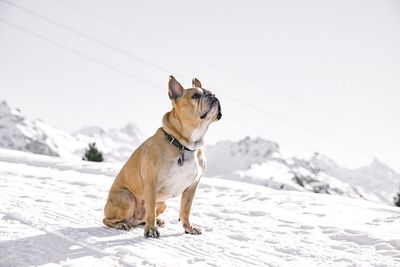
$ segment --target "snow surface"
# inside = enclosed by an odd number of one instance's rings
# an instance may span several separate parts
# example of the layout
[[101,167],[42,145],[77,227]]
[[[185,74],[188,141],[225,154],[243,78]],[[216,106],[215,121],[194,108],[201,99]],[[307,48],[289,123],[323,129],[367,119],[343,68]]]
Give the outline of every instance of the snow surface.
[[167,201],[168,208],[162,216],[167,225],[161,229],[161,238],[157,240],[143,238],[143,227],[127,232],[106,228],[102,225],[103,209],[109,188],[121,165],[117,164],[93,163],[37,155],[2,149],[0,155],[0,266],[189,266],[384,266],[400,266],[400,233],[399,229],[400,209],[363,200],[331,195],[291,191],[280,191],[261,186],[213,178],[203,178],[192,208],[191,222],[203,228],[203,234],[199,236],[185,235],[178,219],[179,198]]

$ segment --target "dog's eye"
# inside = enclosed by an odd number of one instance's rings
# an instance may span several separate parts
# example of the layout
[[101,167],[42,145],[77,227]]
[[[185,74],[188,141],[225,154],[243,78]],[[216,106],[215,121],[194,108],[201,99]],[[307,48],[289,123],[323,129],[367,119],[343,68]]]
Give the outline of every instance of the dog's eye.
[[200,99],[201,98],[201,94],[199,93],[195,93],[192,95],[192,99]]

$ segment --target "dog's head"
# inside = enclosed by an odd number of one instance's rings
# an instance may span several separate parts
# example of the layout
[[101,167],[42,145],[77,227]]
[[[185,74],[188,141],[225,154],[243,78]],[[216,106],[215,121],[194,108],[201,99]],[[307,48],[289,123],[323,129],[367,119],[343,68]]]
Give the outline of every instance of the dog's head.
[[222,115],[220,102],[212,92],[203,88],[200,81],[195,78],[192,81],[192,88],[184,89],[180,83],[172,76],[170,76],[169,83],[169,88],[168,95],[176,112],[182,121],[197,128],[198,127],[204,124],[208,125],[213,122],[221,119]]

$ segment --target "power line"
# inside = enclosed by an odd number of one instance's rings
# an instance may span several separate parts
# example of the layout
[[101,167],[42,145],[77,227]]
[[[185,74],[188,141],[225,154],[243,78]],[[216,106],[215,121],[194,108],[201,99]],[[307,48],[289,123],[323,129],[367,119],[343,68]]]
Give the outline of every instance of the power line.
[[[167,73],[171,73],[168,69],[164,67],[137,56],[129,52],[95,38],[68,26],[40,14],[22,6],[13,3],[7,0],[0,0],[5,3],[48,22],[88,40],[127,56],[135,60]],[[220,92],[225,96],[234,101],[255,111],[274,118],[294,127],[302,130],[320,138],[325,139],[335,144],[339,144],[344,147],[355,152],[370,156],[373,156],[345,143],[339,142],[333,138],[322,134],[312,129],[307,128],[300,124],[291,121],[283,117],[266,111],[254,105],[241,100],[226,93]],[[75,49],[70,48],[58,42],[52,40],[44,36],[25,29],[15,24],[2,20],[5,23],[37,37],[43,40],[45,40],[58,46],[75,54],[80,54],[80,56],[84,57],[91,61],[111,69],[120,73],[157,88],[160,88],[157,85],[136,76],[131,73],[90,56]]]
[[97,59],[82,52],[64,45],[61,43],[48,38],[42,35],[29,30],[11,22],[7,21],[0,17],[0,22],[1,22],[9,26],[17,29],[25,33],[35,37],[43,41],[50,43],[71,53],[84,58],[99,65],[110,69],[118,73],[150,86],[155,88],[159,88],[160,86],[139,77],[133,74],[122,69],[116,67],[110,64]]
[[[172,46],[167,45],[164,43],[150,37],[144,34],[125,26],[115,22],[107,18],[94,13],[86,9],[81,8],[69,3],[68,1],[61,0],[53,1],[53,2],[57,2],[62,5],[70,9],[77,11],[104,23],[110,25],[114,28],[122,31],[128,34],[129,35],[134,35],[134,38],[138,37],[144,39],[153,43],[159,46],[162,46],[172,51],[185,57],[189,56],[189,55],[179,50]],[[196,60],[201,60],[201,58],[196,58]],[[191,54],[190,56],[193,57]]]
[[335,144],[339,144],[344,147],[355,152],[365,155],[368,155],[369,157],[373,156],[368,153],[358,149],[358,148],[339,142],[333,138],[330,137],[322,134],[312,129],[310,129],[298,123],[293,122],[285,118],[275,114],[266,111],[254,105],[249,104],[238,99],[232,96],[226,95],[231,99],[232,99],[253,110],[274,118],[294,127],[310,133],[313,135],[326,140],[330,141],[330,142]]
[[76,35],[80,36],[80,37],[112,50],[118,53],[133,59],[141,63],[152,67],[167,73],[170,73],[168,69],[164,67],[154,63],[135,55],[130,52],[108,43],[86,34],[86,33],[77,30],[69,26],[62,23],[56,21],[48,17],[36,12],[21,5],[16,4],[7,0],[0,0],[0,1],[23,11],[33,16],[37,17],[41,19],[57,26]]

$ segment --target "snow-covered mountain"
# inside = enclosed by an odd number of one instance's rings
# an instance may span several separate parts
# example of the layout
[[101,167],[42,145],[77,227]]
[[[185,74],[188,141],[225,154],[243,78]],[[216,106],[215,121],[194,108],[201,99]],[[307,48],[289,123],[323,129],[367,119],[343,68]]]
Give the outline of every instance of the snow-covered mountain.
[[138,146],[143,138],[141,133],[135,125],[131,123],[120,129],[104,129],[100,127],[86,127],[75,133],[71,134],[56,128],[40,120],[34,120],[26,118],[19,109],[13,109],[4,101],[0,103],[0,147],[30,152],[37,154],[70,158],[81,158],[89,143],[96,142],[97,146],[103,153],[106,161],[125,161],[130,155],[136,146]]
[[31,120],[24,117],[19,109],[12,109],[4,100],[0,104],[0,147],[5,148],[12,149],[46,155],[66,157],[72,157],[86,146],[88,144],[61,130],[55,128],[47,124],[41,120]]
[[127,231],[119,231],[102,225],[103,209],[109,189],[122,163],[95,163],[37,155],[16,151],[0,149],[0,241],[0,266],[14,267],[25,266],[184,266],[349,266],[381,266],[394,267],[400,265],[400,233],[398,229],[400,209],[364,200],[283,190],[279,191],[262,186],[214,178],[203,178],[197,191],[191,211],[191,223],[203,229],[203,234],[196,236],[184,234],[181,224],[177,219],[179,213],[180,199],[174,198],[167,201],[168,209],[161,215],[166,224],[160,229],[161,239],[151,240],[143,238],[143,226]]
[[388,203],[392,203],[392,197],[398,192],[400,183],[400,174],[395,172],[395,171],[377,159],[373,160],[370,165],[355,170],[339,166],[337,163],[325,156],[316,153],[310,160],[310,165],[322,172],[326,173],[342,181],[349,183],[356,187],[361,194],[365,195],[374,196],[376,200]]
[[206,153],[208,161],[208,168],[206,172],[208,176],[224,178],[229,177],[236,180],[246,182],[262,185],[277,189],[281,189],[301,191],[309,191],[317,193],[344,195],[355,198],[363,198],[359,191],[349,183],[336,179],[336,178],[313,167],[309,161],[295,158],[287,157],[281,154],[278,144],[259,138],[254,139],[246,138],[237,142],[229,141],[220,142],[206,149]]
[[237,142],[229,141],[220,142],[206,148],[206,152],[208,164],[206,175],[214,177],[227,178],[270,187],[277,189],[308,191],[318,193],[344,195],[355,198],[362,198],[391,204],[393,197],[398,190],[400,183],[400,175],[385,165],[376,160],[369,166],[356,170],[341,167],[332,160],[317,153],[309,160],[287,157],[281,153],[278,144],[259,138],[254,139],[246,138]]

